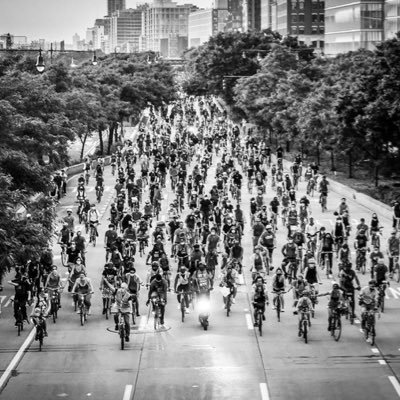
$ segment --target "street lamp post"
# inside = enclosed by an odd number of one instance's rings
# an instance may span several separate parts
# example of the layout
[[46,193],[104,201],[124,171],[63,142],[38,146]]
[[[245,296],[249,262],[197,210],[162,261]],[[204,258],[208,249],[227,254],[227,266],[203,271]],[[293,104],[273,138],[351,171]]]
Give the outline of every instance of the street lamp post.
[[39,49],[39,54],[37,58],[36,67],[36,68],[39,73],[43,73],[43,72],[45,68],[44,59],[42,55],[42,51],[43,50]]

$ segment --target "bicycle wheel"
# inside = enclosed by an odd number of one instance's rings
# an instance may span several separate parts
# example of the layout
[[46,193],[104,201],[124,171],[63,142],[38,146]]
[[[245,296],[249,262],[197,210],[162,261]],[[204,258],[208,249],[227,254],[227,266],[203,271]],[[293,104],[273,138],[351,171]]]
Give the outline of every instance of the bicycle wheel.
[[280,321],[281,305],[280,299],[278,295],[276,306],[277,320],[279,323]]
[[183,298],[182,297],[180,303],[181,315],[181,319],[183,323],[185,319],[185,303]]
[[22,322],[18,322],[17,324],[18,336],[20,336],[22,329]]
[[106,298],[105,307],[105,316],[107,320],[109,319],[110,303],[110,298],[108,297]]
[[56,323],[57,317],[58,308],[58,304],[55,304],[55,308],[54,306],[52,312],[53,323]]
[[366,261],[364,258],[363,261],[361,263],[361,271],[363,275],[365,274],[366,270]]
[[157,330],[158,326],[158,319],[157,310],[154,316],[154,330]]
[[39,351],[42,351],[43,341],[43,333],[39,334]]
[[396,282],[399,283],[400,281],[400,266],[397,262],[395,265],[396,278]]
[[383,293],[381,297],[379,303],[380,301],[380,309],[382,313],[384,313],[385,305],[385,294]]
[[258,314],[258,327],[260,336],[262,336],[262,324],[263,320],[262,318],[262,314],[260,311]]
[[61,255],[61,260],[62,264],[64,267],[67,266],[68,256],[65,250],[62,250]]
[[231,304],[231,295],[228,295],[226,299],[226,307],[227,317],[229,317]]
[[342,327],[341,324],[341,320],[339,316],[336,316],[333,321],[332,332],[333,330],[332,334],[335,340],[336,341],[340,340]]
[[375,325],[372,325],[370,328],[369,336],[370,336],[371,341],[370,343],[372,347],[375,343],[376,332],[375,331]]
[[306,344],[308,343],[308,323],[307,319],[304,319],[302,325],[303,323],[303,329],[302,327],[303,333],[303,337]]
[[94,248],[96,245],[96,235],[93,233],[91,237],[91,241]]
[[85,315],[83,310],[81,307],[80,316],[80,320],[81,326],[83,326],[85,322]]
[[125,340],[125,334],[124,330],[125,330],[123,326],[121,326],[120,329],[120,342],[121,350],[124,350]]

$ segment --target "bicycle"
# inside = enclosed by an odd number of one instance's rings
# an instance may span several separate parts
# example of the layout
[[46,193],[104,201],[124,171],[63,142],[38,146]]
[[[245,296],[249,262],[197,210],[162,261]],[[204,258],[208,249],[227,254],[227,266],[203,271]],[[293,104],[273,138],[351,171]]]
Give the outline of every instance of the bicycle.
[[354,293],[350,292],[345,292],[344,294],[346,301],[346,309],[345,318],[350,320],[350,324],[353,325],[355,317],[353,311],[354,297]]
[[126,331],[124,315],[121,311],[120,309],[118,312],[118,331],[120,339],[120,346],[121,350],[124,350],[125,345]]
[[45,334],[44,333],[44,318],[45,318],[41,313],[40,316],[36,317],[38,318],[38,321],[37,322],[35,318],[32,318],[33,323],[34,322],[36,330],[35,340],[39,342],[39,351],[42,351],[43,342]]
[[326,276],[329,280],[332,274],[332,266],[330,260],[329,254],[331,254],[334,252],[330,251],[323,251],[320,253],[321,269],[326,269]]
[[[83,326],[87,320],[88,311],[86,306],[85,303],[85,299],[87,295],[87,294],[72,293],[73,295],[77,295],[75,305],[76,303],[75,308],[76,306],[79,308],[80,322],[81,326]],[[89,293],[92,294],[93,292]]]
[[391,256],[392,259],[393,257],[393,269],[391,275],[391,279],[395,280],[398,284],[400,281],[400,269],[399,260],[399,256]]
[[51,290],[50,307],[50,315],[52,315],[53,323],[57,323],[56,322],[58,316],[59,302],[59,292],[57,289],[53,289]]
[[357,249],[356,264],[356,269],[362,273],[364,275],[366,271],[366,255],[367,249],[365,248],[361,248],[363,249]]
[[183,323],[185,319],[186,309],[186,300],[189,304],[189,299],[188,297],[190,292],[180,291],[181,292],[176,292],[179,296],[180,294],[180,303],[181,319],[182,323]]
[[301,311],[301,318],[299,324],[299,337],[301,337],[302,336],[306,344],[308,343],[308,331],[311,326],[310,315],[310,310],[306,309],[308,310]]
[[89,170],[86,170],[85,175],[85,182],[87,186],[89,184],[90,174]]
[[61,243],[59,243],[61,247],[61,260],[62,264],[64,267],[68,266],[68,259],[67,248],[67,244]]
[[321,208],[322,212],[325,213],[323,212],[327,211],[327,195],[325,194],[321,194],[320,198]]
[[231,284],[229,287],[225,286],[222,287],[222,291],[223,299],[225,305],[226,313],[227,317],[229,317],[231,311],[232,301],[233,290],[234,288]]
[[315,186],[315,182],[310,180],[309,179],[307,186],[307,190],[306,188],[307,195],[311,195],[309,196],[314,197]]
[[[16,313],[15,311],[17,331],[18,336],[20,336],[21,332],[22,332],[24,327],[23,320],[23,315],[21,303],[17,301],[16,304],[17,304]],[[12,300],[15,304],[15,300],[13,298]]]
[[264,312],[264,308],[265,306],[260,305],[254,304],[254,308],[256,309],[256,319],[255,321],[257,325],[260,336],[262,336],[262,328]]
[[129,258],[127,259],[132,259],[136,253],[136,243],[131,239],[126,239],[125,252],[125,257]]
[[378,295],[377,308],[380,309],[381,313],[384,313],[385,305],[385,291],[387,287],[387,285],[390,285],[389,282],[385,281],[381,281],[383,282],[378,286]]
[[297,268],[298,270],[297,259],[296,261],[290,260],[288,266],[288,271],[287,275],[288,283],[291,284],[293,280],[295,280],[297,276]]
[[317,297],[317,293],[314,284],[311,284],[310,287],[310,299],[312,304],[311,315],[312,318],[315,318],[315,307],[318,302]]
[[99,204],[101,201],[101,200],[103,193],[103,187],[101,186],[96,186],[96,198]]
[[89,243],[93,243],[92,244],[94,248],[96,245],[97,234],[97,230],[96,226],[92,223],[90,223],[90,236]]
[[282,298],[281,296],[288,292],[280,291],[274,291],[273,293],[277,294],[276,295],[276,301],[275,305],[277,317],[277,321],[280,322],[280,316],[282,309]]
[[365,319],[365,326],[364,333],[366,341],[369,341],[372,347],[375,343],[376,333],[375,324],[376,326],[376,321],[375,314],[379,313],[380,312],[376,309],[372,308],[368,310],[367,310],[364,317]]
[[336,308],[332,310],[332,313],[330,327],[330,332],[335,341],[339,340],[341,336],[342,327],[341,320],[341,315],[342,309],[338,307],[336,307]]
[[158,297],[153,297],[152,299],[152,303],[154,318],[154,330],[160,329],[159,328],[161,324],[161,319],[162,313],[161,306],[165,304],[165,300]]
[[148,239],[146,238],[138,238],[139,244],[139,253],[141,258],[145,253],[145,247],[149,246],[148,245]]

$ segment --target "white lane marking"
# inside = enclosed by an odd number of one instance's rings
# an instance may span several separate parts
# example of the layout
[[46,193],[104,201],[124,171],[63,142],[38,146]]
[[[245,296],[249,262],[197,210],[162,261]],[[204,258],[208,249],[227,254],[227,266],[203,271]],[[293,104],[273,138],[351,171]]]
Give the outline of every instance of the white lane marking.
[[376,354],[380,352],[379,351],[377,348],[371,348],[371,351]]
[[356,324],[360,324],[360,320],[356,319],[354,321]]
[[33,339],[36,332],[36,328],[32,328],[28,336],[16,354],[13,358],[1,377],[0,378],[0,392],[1,392],[8,381],[12,372],[17,366],[24,354],[24,353],[31,343]]
[[397,394],[400,398],[400,385],[397,379],[395,378],[397,377],[392,376],[388,376],[389,379],[397,393]]
[[254,329],[250,314],[246,313],[248,314],[245,314],[245,315],[247,326],[249,330]]
[[364,330],[360,328],[359,331],[362,333],[364,333]]
[[265,383],[261,383],[259,384],[260,388],[261,396],[262,400],[268,400],[270,399],[267,384]]
[[8,306],[11,302],[12,301],[12,297],[10,297],[6,303],[5,302],[4,307],[8,307]]
[[5,300],[7,296],[0,296],[0,304],[2,304],[4,300]]
[[400,290],[393,289],[392,287],[389,287],[389,289],[395,299],[398,299],[400,295]]
[[249,309],[245,308],[244,310],[245,312],[249,312]]
[[132,393],[133,386],[131,385],[127,385],[126,384],[124,393],[123,398],[123,400],[130,400]]
[[386,365],[386,361],[384,360],[378,360],[378,363],[381,365]]

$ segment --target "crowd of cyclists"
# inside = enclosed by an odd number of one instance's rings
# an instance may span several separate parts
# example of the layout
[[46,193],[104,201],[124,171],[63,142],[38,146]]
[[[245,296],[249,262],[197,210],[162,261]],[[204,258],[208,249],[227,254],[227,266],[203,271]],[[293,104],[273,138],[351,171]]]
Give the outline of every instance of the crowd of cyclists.
[[[100,203],[104,192],[104,175],[108,168],[115,180],[114,199],[108,210],[108,227],[104,236],[105,264],[101,274],[100,285],[104,316],[114,314],[116,332],[123,319],[125,341],[129,341],[131,320],[140,315],[140,298],[144,297],[148,306],[159,313],[161,328],[165,325],[166,306],[170,292],[176,293],[178,306],[185,314],[201,299],[209,299],[211,291],[218,288],[222,292],[225,310],[235,303],[238,286],[245,284],[245,272],[250,271],[255,326],[259,326],[265,318],[265,309],[269,302],[278,314],[285,311],[285,293],[291,290],[293,297],[293,311],[299,318],[298,334],[302,335],[304,318],[310,326],[319,297],[328,296],[328,331],[333,330],[333,320],[340,313],[354,321],[357,299],[361,309],[361,325],[364,330],[369,329],[368,315],[383,307],[386,286],[391,278],[400,281],[398,223],[395,210],[393,231],[385,247],[382,238],[382,227],[376,214],[372,214],[369,226],[362,217],[357,225],[352,227],[349,207],[344,197],[336,208],[330,204],[335,220],[333,228],[321,226],[313,217],[312,199],[317,196],[322,213],[328,212],[329,181],[319,171],[315,162],[305,166],[299,154],[288,168],[283,159],[284,148],[276,147],[274,154],[266,142],[253,135],[244,135],[209,98],[198,99],[187,97],[175,102],[172,108],[158,109],[151,107],[146,123],[141,124],[135,139],[118,148],[110,159],[110,167],[105,167],[103,159],[87,160],[82,174],[78,179],[77,195],[78,209],[76,215],[69,209],[58,234],[63,264],[68,267],[68,285],[64,284],[49,247],[41,257],[17,269],[17,275],[10,283],[15,286],[14,311],[17,325],[21,319],[28,321],[26,305],[33,302],[32,320],[36,325],[39,318],[51,316],[61,307],[61,293],[66,285],[78,313],[84,307],[90,316],[91,297],[95,289],[86,269],[88,248],[99,240],[98,225],[101,219],[96,203]],[[244,258],[244,235],[251,235],[252,256]],[[95,180],[96,202],[91,204],[87,195],[87,187]],[[319,288],[324,276],[329,282],[333,280],[331,291],[320,293]],[[64,195],[63,176],[60,180],[52,194],[58,197]],[[137,272],[138,259],[149,265],[146,276]],[[361,288],[359,276],[368,272],[371,278],[368,285]],[[285,231],[284,243],[278,243],[277,230]],[[306,186],[306,195],[300,196],[299,184]],[[242,196],[246,190],[251,196],[249,204]],[[387,267],[383,256],[386,251],[389,262]],[[354,261],[351,254],[353,247],[357,253]]]

